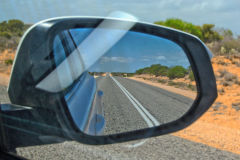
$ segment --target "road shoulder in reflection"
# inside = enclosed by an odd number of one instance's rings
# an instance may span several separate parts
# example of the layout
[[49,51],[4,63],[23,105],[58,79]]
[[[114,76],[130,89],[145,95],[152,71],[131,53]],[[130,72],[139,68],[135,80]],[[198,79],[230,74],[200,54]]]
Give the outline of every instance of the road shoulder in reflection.
[[[177,119],[181,117],[184,113],[188,111],[192,104],[193,100],[178,94],[167,91],[163,89],[159,88],[130,79],[119,77],[113,77],[108,76],[104,77],[100,77],[96,78],[97,82],[97,86],[98,90],[102,90],[104,94],[103,97],[104,116],[106,121],[106,126],[104,130],[105,135],[124,132],[136,130],[151,127],[156,125],[149,125],[145,119],[131,101],[127,95],[119,86],[121,86],[135,99],[134,102],[136,101],[149,112],[148,116],[149,115],[155,118],[157,122],[157,125],[167,123]],[[153,121],[150,117],[150,121],[154,122]],[[117,83],[112,80],[115,79]]]

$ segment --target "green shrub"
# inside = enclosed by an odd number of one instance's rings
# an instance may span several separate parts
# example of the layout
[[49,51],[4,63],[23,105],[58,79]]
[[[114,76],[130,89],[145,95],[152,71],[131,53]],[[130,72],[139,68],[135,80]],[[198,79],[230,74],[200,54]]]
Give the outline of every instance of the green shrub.
[[158,82],[163,84],[167,83],[167,80],[161,79],[159,80],[158,81]]
[[167,76],[169,68],[166,66],[161,66],[158,71],[158,75],[165,76]]
[[167,75],[170,79],[178,78],[182,78],[187,74],[187,70],[181,66],[176,66],[171,68],[170,68]]
[[25,30],[31,26],[32,25],[27,25],[23,23],[23,22],[19,20],[14,19],[12,20],[11,20],[0,22],[0,49],[1,51],[7,49],[11,49],[15,50],[16,49],[19,42],[20,38],[23,34]]
[[138,71],[137,69],[135,73],[139,75],[143,73],[144,69],[138,69]]
[[193,91],[196,91],[197,90],[196,86],[191,84],[187,84],[187,88]]
[[215,25],[213,24],[203,24],[201,28],[203,39],[203,41],[207,43],[215,41],[219,41],[223,39],[223,37],[216,31],[214,31],[214,29]]
[[190,71],[189,74],[189,78],[191,81],[195,81],[195,79],[194,75],[192,71]]
[[180,82],[168,81],[168,85],[177,87],[178,88],[182,88],[186,87],[186,84],[182,82]]
[[168,85],[170,86],[174,86],[178,84],[177,83],[172,81],[168,81]]
[[[220,33],[214,30],[215,25],[213,24],[204,24],[201,26],[195,25],[191,23],[184,21],[180,19],[172,18],[171,18],[164,21],[158,21],[154,23],[156,24],[163,25],[169,27],[170,27],[184,31],[192,34],[198,37],[205,42],[210,43],[208,42],[219,41],[223,39],[223,36],[219,34]],[[228,33],[229,36],[230,32],[231,31],[226,31],[226,35]]]
[[201,27],[199,26],[194,25],[191,23],[183,21],[180,19],[171,18],[164,21],[159,21],[154,23],[156,24],[163,25],[169,27],[170,27],[184,31],[192,34],[195,35],[201,39],[203,39],[202,34]]
[[149,67],[147,67],[140,69],[138,69],[135,73],[139,75],[142,74],[149,74],[157,76],[166,76],[168,71],[168,67],[160,64],[154,64]]
[[8,39],[11,39],[11,34],[9,32],[3,31],[5,32],[0,32],[0,36],[5,37]]
[[133,77],[134,75],[134,73],[127,73],[127,77]]
[[12,65],[13,64],[13,60],[12,59],[8,59],[4,61],[6,65]]

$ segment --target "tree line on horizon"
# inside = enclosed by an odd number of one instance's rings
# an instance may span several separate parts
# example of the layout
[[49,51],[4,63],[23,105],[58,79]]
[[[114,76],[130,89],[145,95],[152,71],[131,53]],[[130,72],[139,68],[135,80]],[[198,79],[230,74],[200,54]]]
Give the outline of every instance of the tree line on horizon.
[[143,68],[136,70],[135,74],[139,75],[144,74],[148,74],[153,75],[157,77],[160,76],[165,76],[169,78],[169,79],[182,78],[183,78],[187,75],[189,75],[189,78],[192,80],[194,80],[194,76],[192,71],[190,66],[186,70],[183,66],[177,65],[178,66],[169,67],[159,64],[154,64],[148,67]]
[[[167,77],[171,80],[177,78],[183,78],[186,76],[188,76],[190,80],[194,81],[194,76],[192,70],[190,66],[187,69],[182,66],[179,65],[171,67],[166,66],[159,64],[154,64],[148,67],[141,68],[137,70],[133,73],[119,72],[111,72],[112,76],[129,77],[136,75],[140,75],[145,74],[153,75],[157,77],[159,76],[163,76]],[[106,73],[104,72],[89,72],[90,76],[91,75],[101,76]]]
[[[233,35],[232,31],[228,29],[222,29],[216,28],[214,24],[195,25],[189,22],[184,21],[180,19],[174,18],[170,18],[163,21],[159,21],[153,22],[156,24],[165,26],[173,28],[187,32],[196,36],[200,38],[210,49],[215,55],[219,55],[239,54],[240,56],[240,36],[237,37]],[[10,19],[12,20],[4,21],[0,22],[0,51],[4,50],[5,49],[10,49],[14,50],[16,49],[21,37],[26,30],[31,26],[30,24],[26,24],[22,21],[17,19]]]

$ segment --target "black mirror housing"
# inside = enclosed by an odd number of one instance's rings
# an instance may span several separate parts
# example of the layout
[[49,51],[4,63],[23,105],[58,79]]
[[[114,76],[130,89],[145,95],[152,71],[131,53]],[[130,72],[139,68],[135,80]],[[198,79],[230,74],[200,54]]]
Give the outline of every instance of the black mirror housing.
[[25,34],[19,45],[13,68],[9,85],[8,92],[11,102],[16,105],[29,106],[33,108],[45,108],[55,110],[57,117],[61,119],[61,125],[65,127],[66,136],[77,141],[88,144],[106,144],[122,142],[157,136],[174,132],[185,128],[191,124],[207,111],[217,97],[217,91],[216,82],[210,59],[211,54],[207,47],[196,37],[192,35],[176,30],[161,26],[146,23],[136,22],[130,30],[137,32],[144,33],[164,38],[174,42],[180,46],[184,50],[191,65],[195,77],[197,89],[197,96],[189,110],[183,116],[176,120],[156,127],[123,133],[104,136],[94,136],[88,135],[80,131],[73,121],[68,110],[64,107],[65,103],[62,98],[64,93],[63,92],[55,93],[46,92],[35,87],[46,75],[53,70],[56,65],[51,58],[54,37],[61,32],[67,29],[82,28],[96,28],[103,20],[107,20],[112,23],[121,21],[121,23],[130,23],[126,20],[106,18],[92,18],[77,17],[73,18],[60,18],[43,21],[31,27]]

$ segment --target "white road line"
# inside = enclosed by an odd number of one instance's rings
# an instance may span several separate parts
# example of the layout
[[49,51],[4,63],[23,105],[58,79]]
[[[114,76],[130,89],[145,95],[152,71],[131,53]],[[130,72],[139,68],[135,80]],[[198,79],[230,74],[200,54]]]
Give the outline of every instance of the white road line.
[[119,87],[127,97],[130,101],[140,114],[142,117],[146,122],[149,127],[157,126],[161,124],[156,120],[156,118],[151,115],[147,110],[148,109],[145,109],[137,99],[133,97],[133,95],[128,92],[126,88],[121,85],[115,78],[111,76],[111,77],[113,80]]
[[132,98],[143,111],[149,118],[150,120],[151,118],[151,121],[155,124],[153,125],[157,126],[161,124],[156,120],[156,118],[151,115],[145,108],[146,107],[143,107],[141,103],[134,97],[123,87],[131,98]]

